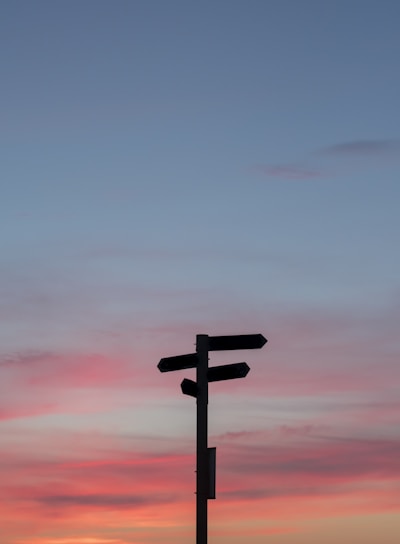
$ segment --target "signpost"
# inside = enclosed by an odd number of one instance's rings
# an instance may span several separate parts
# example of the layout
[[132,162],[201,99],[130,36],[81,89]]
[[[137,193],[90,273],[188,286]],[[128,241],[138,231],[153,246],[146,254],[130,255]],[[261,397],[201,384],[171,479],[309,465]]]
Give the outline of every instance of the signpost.
[[192,368],[196,368],[196,382],[185,378],[181,384],[182,393],[196,398],[197,408],[197,425],[196,430],[197,434],[196,451],[196,544],[207,544],[207,531],[208,519],[207,515],[208,499],[215,499],[216,448],[208,448],[208,383],[212,382],[246,377],[250,369],[246,362],[208,367],[209,351],[237,350],[246,349],[261,349],[267,341],[262,334],[256,334],[229,336],[210,336],[201,334],[196,336],[196,353],[163,358],[158,364],[160,372],[166,372]]

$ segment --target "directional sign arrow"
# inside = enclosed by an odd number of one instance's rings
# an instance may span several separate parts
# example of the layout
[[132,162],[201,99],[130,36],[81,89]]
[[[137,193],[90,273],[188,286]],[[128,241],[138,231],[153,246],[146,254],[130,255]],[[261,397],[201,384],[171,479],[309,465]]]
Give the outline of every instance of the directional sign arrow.
[[197,398],[197,394],[198,390],[197,383],[189,379],[185,378],[181,383],[181,387],[182,393],[191,396],[195,398]]
[[246,335],[222,336],[213,336],[208,338],[208,349],[211,351],[233,350],[246,349],[259,349],[263,347],[268,340],[261,334],[248,334]]
[[219,381],[246,377],[250,369],[246,362],[240,362],[242,363],[237,363],[218,366],[212,367],[208,369],[207,376],[209,382]]
[[177,370],[192,368],[196,367],[198,363],[198,358],[196,353],[191,353],[193,354],[188,354],[162,358],[157,365],[159,370],[162,372],[176,371]]

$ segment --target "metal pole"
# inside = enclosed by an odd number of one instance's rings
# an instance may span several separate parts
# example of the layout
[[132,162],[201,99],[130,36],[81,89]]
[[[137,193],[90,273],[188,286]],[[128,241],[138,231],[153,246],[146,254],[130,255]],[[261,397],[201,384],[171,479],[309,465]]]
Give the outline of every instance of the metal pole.
[[196,349],[198,357],[198,362],[196,374],[196,380],[198,389],[197,400],[197,436],[196,461],[196,544],[207,544],[207,503],[209,491],[208,458],[207,442],[208,440],[208,381],[207,377],[208,365],[208,335],[196,335]]

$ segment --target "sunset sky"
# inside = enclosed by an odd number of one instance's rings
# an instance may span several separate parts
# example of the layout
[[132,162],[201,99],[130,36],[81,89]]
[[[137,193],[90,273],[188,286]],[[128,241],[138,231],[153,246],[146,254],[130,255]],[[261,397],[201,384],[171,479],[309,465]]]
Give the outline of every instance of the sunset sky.
[[156,367],[161,357],[193,352],[196,335],[263,333],[269,342],[262,350],[212,353],[210,365],[246,361],[252,369],[245,379],[210,384],[209,445],[217,447],[217,499],[209,502],[209,544],[397,544],[400,540],[400,211],[400,1],[391,0],[3,0],[0,7],[0,224],[0,544],[187,544],[195,542],[195,400],[180,393],[182,378],[194,379],[194,370],[161,374]]

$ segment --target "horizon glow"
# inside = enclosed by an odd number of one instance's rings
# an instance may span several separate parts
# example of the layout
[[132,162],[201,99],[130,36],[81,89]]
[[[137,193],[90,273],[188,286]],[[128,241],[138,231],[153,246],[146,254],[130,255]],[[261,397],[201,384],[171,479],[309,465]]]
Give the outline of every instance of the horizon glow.
[[4,4],[0,24],[2,56],[0,246],[0,543],[11,544],[181,544],[195,541],[195,400],[181,394],[180,381],[194,378],[194,369],[160,374],[156,364],[163,357],[193,352],[197,334],[221,335],[261,333],[269,340],[262,350],[212,353],[209,366],[246,361],[251,369],[245,379],[210,384],[208,445],[217,447],[217,499],[209,502],[209,544],[398,544],[400,536],[400,378],[399,187],[400,159],[398,51],[400,5],[395,0],[323,3],[312,0],[185,2],[181,0],[55,2],[23,0]]

